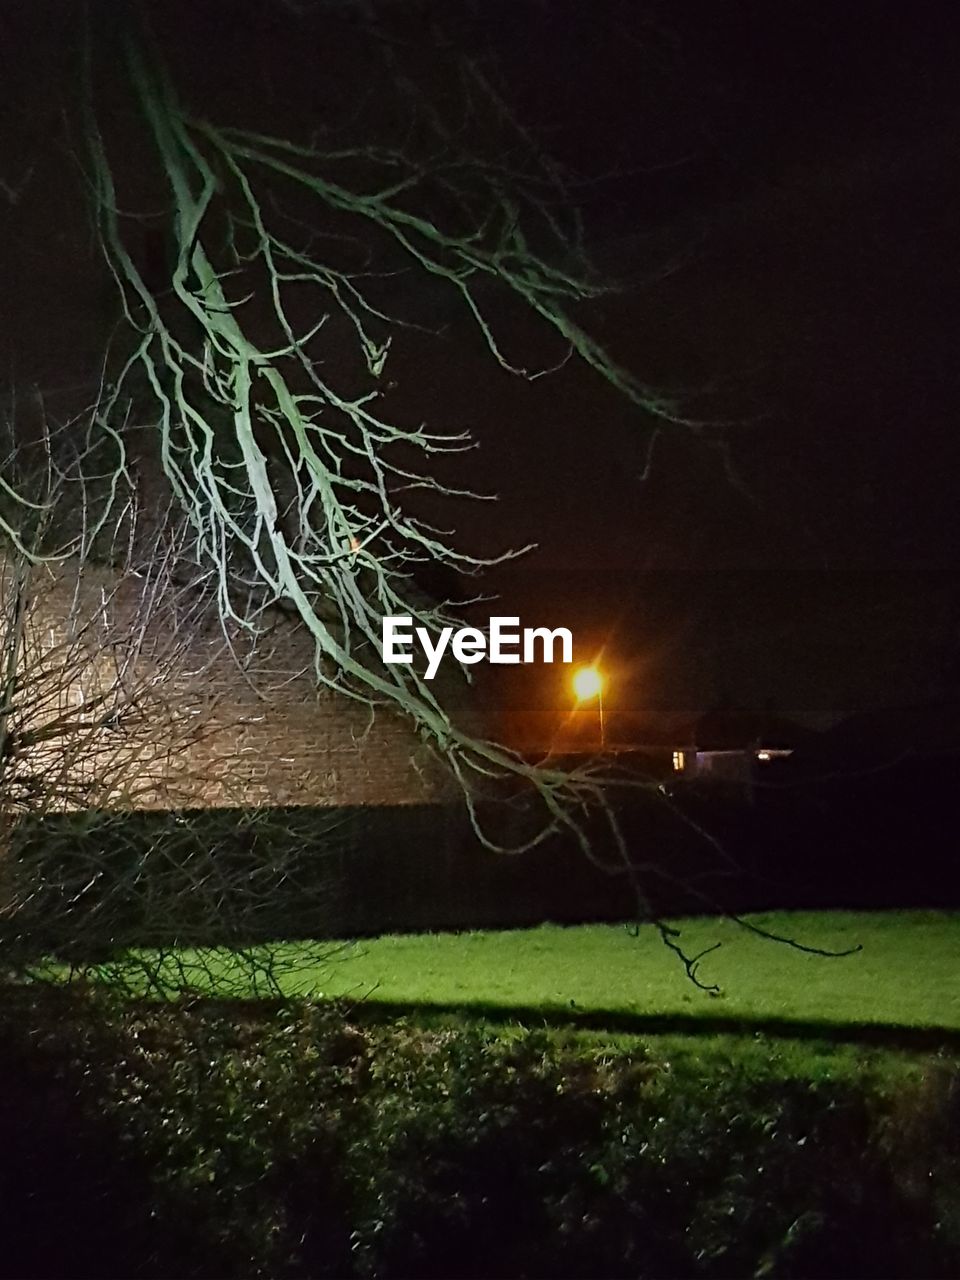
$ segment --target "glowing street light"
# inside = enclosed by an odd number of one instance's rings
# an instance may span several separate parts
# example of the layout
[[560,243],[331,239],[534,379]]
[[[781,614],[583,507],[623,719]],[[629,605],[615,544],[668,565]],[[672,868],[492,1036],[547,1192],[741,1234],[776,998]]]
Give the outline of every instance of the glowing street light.
[[572,683],[574,693],[578,702],[584,702],[597,698],[598,709],[601,749],[605,744],[605,737],[603,703],[604,678],[596,666],[586,666],[578,669],[574,674]]
[[603,679],[596,667],[586,666],[578,669],[573,675],[573,688],[578,701],[586,701],[598,696],[602,693]]

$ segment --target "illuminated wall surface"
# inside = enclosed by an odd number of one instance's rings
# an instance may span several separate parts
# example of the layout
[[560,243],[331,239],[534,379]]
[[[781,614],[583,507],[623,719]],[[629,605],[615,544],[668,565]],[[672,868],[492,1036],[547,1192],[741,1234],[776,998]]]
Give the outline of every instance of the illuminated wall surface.
[[[249,638],[238,632],[231,641],[244,669],[242,673],[211,611],[198,620],[186,599],[152,607],[145,627],[142,594],[135,578],[119,582],[106,570],[43,570],[32,574],[17,661],[17,691],[9,727],[14,748],[5,787],[19,792],[25,803],[53,811],[85,807],[166,808],[197,806],[410,804],[442,799],[451,784],[429,751],[403,722],[381,713],[372,721],[366,707],[317,687],[311,668],[314,647],[302,628],[278,613],[252,649]],[[5,659],[11,650],[15,613],[15,588],[10,570],[0,571],[0,651]]]

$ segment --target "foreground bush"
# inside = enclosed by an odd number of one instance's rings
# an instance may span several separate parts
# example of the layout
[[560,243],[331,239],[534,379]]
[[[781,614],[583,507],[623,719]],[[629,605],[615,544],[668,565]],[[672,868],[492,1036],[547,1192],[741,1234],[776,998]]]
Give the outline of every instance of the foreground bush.
[[342,1011],[305,1006],[110,1007],[67,991],[8,997],[0,1021],[0,1210],[5,1224],[0,1274],[12,1276],[254,1276],[947,1276],[960,1271],[960,1070],[949,1056],[876,1054],[856,1065],[850,1054],[787,1052],[772,1042],[703,1042],[654,1042],[617,1048],[598,1039],[528,1030],[377,1022]]

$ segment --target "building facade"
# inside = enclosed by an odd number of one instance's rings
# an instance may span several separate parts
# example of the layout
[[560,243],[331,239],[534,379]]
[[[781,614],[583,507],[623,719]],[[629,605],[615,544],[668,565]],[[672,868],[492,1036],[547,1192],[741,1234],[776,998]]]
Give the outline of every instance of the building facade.
[[[143,573],[69,564],[6,565],[0,573],[0,662],[7,675],[0,725],[4,767],[2,790],[9,808],[58,810],[91,807],[162,808],[323,805],[399,805],[441,801],[454,791],[448,769],[403,717],[382,706],[375,709],[317,682],[312,637],[299,619],[278,609],[262,610],[253,629],[223,629],[215,603],[190,586]],[[448,692],[463,705],[454,674]]]

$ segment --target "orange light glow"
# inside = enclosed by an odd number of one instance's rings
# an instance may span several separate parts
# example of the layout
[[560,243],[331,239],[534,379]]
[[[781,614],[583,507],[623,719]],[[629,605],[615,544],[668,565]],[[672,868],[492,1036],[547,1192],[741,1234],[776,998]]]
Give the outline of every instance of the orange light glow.
[[573,677],[573,690],[578,701],[584,701],[597,697],[602,693],[604,681],[602,675],[596,667],[588,666],[577,670]]

